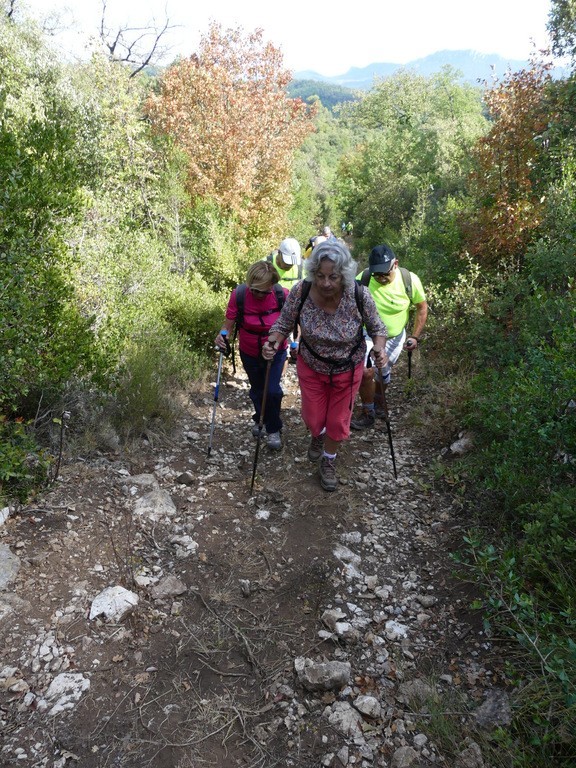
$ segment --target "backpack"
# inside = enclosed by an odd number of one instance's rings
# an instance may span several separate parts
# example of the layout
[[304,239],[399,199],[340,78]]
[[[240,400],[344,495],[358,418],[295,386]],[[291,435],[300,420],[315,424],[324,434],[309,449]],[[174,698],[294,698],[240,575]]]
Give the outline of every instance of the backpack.
[[[401,274],[406,294],[412,304],[412,283],[410,271],[403,267],[398,267]],[[371,276],[369,268],[366,268],[363,272],[358,282],[362,285],[367,287],[369,284]]]
[[[232,360],[234,373],[236,373],[235,357],[234,350],[234,343],[236,339],[239,328],[243,327],[245,299],[247,285],[244,283],[237,286],[236,291],[237,314],[235,321],[234,332],[232,342]],[[273,287],[277,302],[277,309],[275,308],[258,313],[260,317],[271,314],[276,311],[281,311],[285,301],[285,295],[282,286],[277,282]],[[262,333],[245,329],[248,332],[260,335],[267,335],[267,330]]]
[[[297,277],[282,277],[280,281],[289,282],[294,282],[298,281],[302,279],[302,261],[298,264]],[[267,256],[266,260],[269,262],[274,263],[274,257],[275,255],[274,252]]]
[[[302,290],[299,304],[294,324],[294,338],[297,338],[301,311],[311,289],[312,283],[308,281],[302,281]],[[360,288],[360,282],[354,281],[354,292],[357,309],[362,319],[363,317],[363,293]],[[334,366],[337,363],[335,367],[341,367],[340,361],[335,361],[320,355],[313,350],[302,337],[301,342],[315,358]],[[364,336],[362,323],[360,327],[358,342],[350,353],[349,357],[351,363],[351,359],[360,345],[362,344]]]

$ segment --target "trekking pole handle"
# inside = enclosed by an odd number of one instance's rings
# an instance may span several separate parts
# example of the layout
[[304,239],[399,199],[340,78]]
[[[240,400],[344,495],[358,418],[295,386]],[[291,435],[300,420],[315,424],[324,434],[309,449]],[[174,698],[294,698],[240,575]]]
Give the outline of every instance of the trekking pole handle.
[[230,343],[228,337],[228,332],[226,329],[222,329],[219,334],[222,338],[225,344],[226,348],[224,352],[218,345],[215,345],[215,350],[220,352],[222,354],[227,357],[231,353],[231,348]]
[[419,341],[418,337],[413,336],[409,336],[406,341],[406,345],[407,349],[411,349],[416,347]]

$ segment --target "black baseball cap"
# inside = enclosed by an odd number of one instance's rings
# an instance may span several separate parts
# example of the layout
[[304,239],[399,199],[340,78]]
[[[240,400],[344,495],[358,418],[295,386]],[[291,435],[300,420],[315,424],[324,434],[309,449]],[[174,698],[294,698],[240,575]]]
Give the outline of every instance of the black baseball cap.
[[369,265],[370,275],[375,272],[386,273],[390,272],[396,259],[396,256],[390,247],[385,244],[381,244],[374,247],[371,251],[369,257]]

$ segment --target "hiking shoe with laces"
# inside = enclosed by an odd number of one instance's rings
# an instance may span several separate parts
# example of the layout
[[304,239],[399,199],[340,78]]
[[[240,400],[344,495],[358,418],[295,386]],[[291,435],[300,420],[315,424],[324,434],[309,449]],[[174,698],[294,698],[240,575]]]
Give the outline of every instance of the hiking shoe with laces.
[[375,416],[374,411],[368,411],[363,409],[361,414],[357,417],[352,419],[350,423],[350,427],[355,430],[360,430],[374,427],[375,423]]
[[325,456],[323,456],[320,461],[319,468],[320,482],[323,489],[327,491],[335,491],[338,485],[338,481],[335,469],[335,459],[331,459]]
[[282,447],[281,435],[280,432],[276,432],[272,433],[267,433],[267,444],[270,449],[276,450],[280,450]]
[[252,435],[257,438],[260,432],[260,426],[257,424],[253,424],[251,428]]
[[316,437],[312,437],[308,450],[307,454],[309,461],[316,462],[322,456],[324,445],[324,435],[322,434]]

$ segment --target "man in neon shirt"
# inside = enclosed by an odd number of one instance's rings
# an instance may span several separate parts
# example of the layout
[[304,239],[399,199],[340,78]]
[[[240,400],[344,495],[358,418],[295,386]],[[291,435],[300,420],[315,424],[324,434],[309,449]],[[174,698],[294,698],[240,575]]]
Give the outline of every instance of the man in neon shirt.
[[[409,351],[416,350],[427,319],[428,306],[422,283],[416,274],[409,272],[406,277],[410,289],[406,284],[394,252],[386,243],[373,248],[370,254],[368,271],[369,275],[368,289],[373,297],[380,316],[387,328],[388,335],[385,350],[390,362],[382,369],[384,390],[388,386],[391,376],[391,368],[397,361],[403,348]],[[385,417],[381,395],[376,392],[376,379],[379,375],[369,363],[370,344],[359,392],[362,403],[362,413],[351,421],[351,428],[358,430],[374,427],[376,416]],[[411,305],[415,307],[415,313],[411,335],[406,333]],[[357,280],[362,280],[362,273],[357,276]]]
[[302,264],[301,249],[298,241],[294,238],[285,238],[280,244],[276,252],[271,253],[266,259],[273,263],[277,270],[280,276],[279,283],[284,287],[290,290],[295,283],[302,279]]

